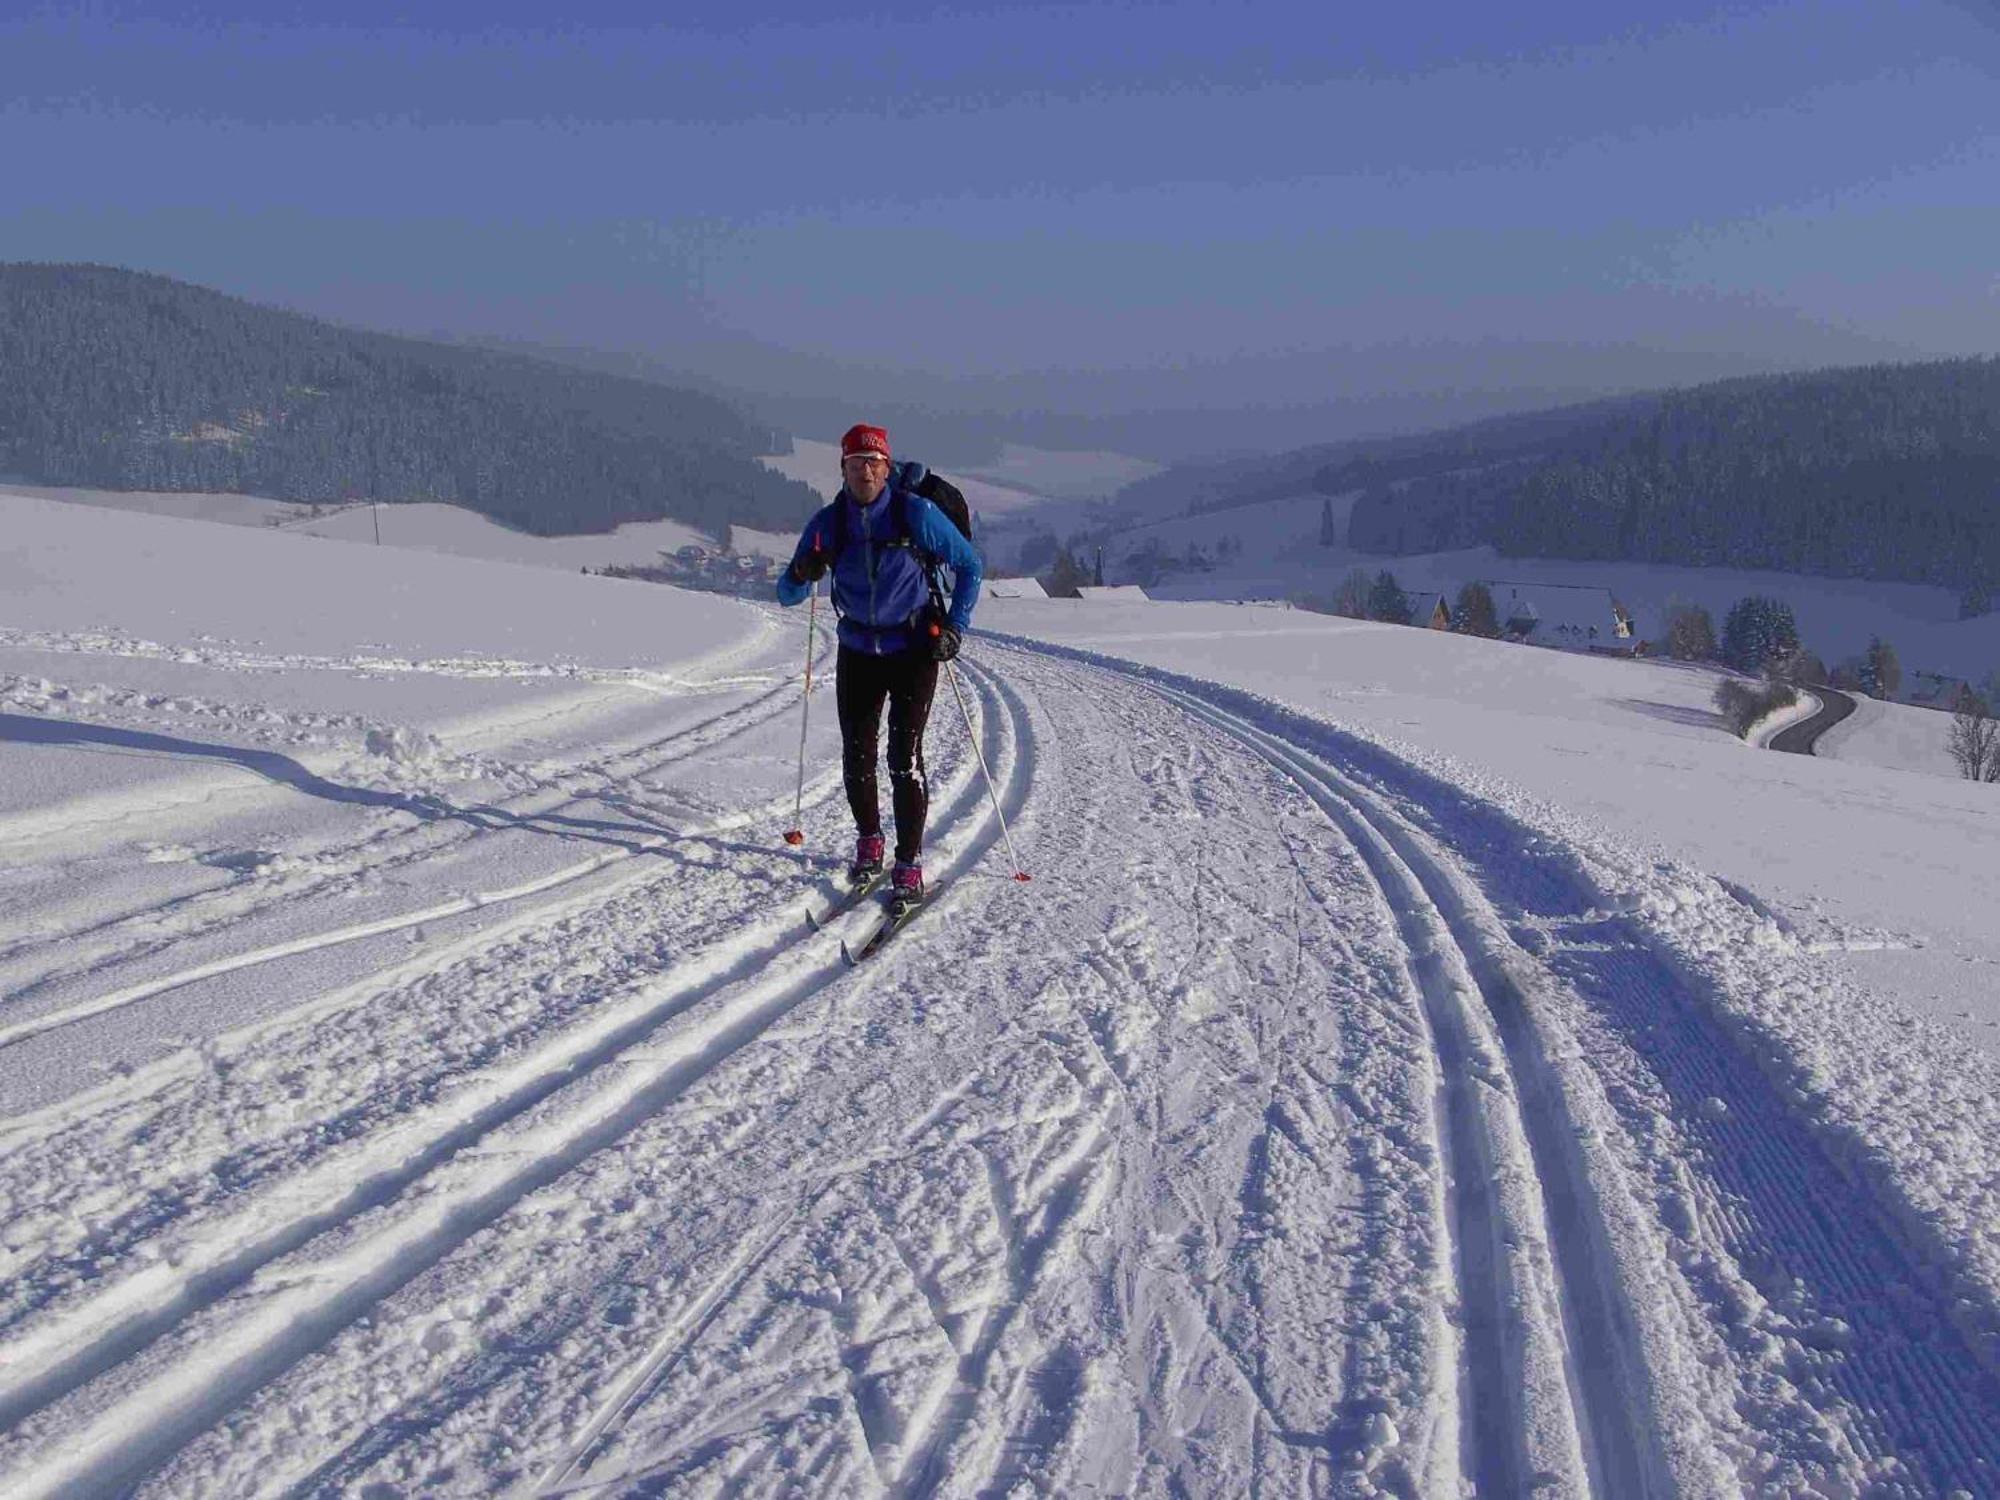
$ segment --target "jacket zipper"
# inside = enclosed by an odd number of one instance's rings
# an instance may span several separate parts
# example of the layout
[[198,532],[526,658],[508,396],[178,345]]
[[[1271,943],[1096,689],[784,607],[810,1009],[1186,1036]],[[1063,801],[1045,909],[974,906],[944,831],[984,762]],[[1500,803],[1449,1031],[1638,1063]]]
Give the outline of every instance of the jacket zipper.
[[878,608],[877,572],[875,550],[865,515],[861,519],[864,547],[864,555],[869,581],[869,613],[871,640],[875,646],[874,654],[881,654],[879,643]]

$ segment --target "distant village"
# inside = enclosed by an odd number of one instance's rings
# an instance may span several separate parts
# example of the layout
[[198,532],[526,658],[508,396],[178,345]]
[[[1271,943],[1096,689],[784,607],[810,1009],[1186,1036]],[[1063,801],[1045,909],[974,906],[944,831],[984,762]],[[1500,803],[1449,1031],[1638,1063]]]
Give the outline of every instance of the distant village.
[[691,543],[670,552],[661,552],[659,564],[650,565],[610,565],[595,571],[604,576],[674,584],[685,588],[744,597],[768,597],[777,571],[773,558],[759,553],[739,553],[723,547],[713,548]]

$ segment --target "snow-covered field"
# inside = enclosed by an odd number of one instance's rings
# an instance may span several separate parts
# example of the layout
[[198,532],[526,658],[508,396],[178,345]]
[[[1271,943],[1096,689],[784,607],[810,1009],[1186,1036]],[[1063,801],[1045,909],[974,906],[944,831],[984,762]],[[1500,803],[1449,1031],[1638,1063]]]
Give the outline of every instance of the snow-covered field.
[[[1936,774],[1753,751],[1714,723],[1705,675],[1240,606],[992,600],[931,726],[933,908],[860,970],[840,962],[866,910],[808,934],[847,844],[828,693],[814,693],[801,851],[789,850],[805,615],[559,571],[13,499],[0,567],[0,1492],[11,1495],[796,1494],[1887,1495],[2000,1494],[2000,943],[1990,930],[2000,797]],[[978,741],[1032,882],[1016,883],[972,751]]]
[[[1748,594],[1769,594],[1791,604],[1804,642],[1830,663],[1860,654],[1877,635],[1896,647],[1910,688],[1917,668],[1981,680],[2000,670],[2000,612],[1961,622],[1954,592],[1931,586],[1817,578],[1728,568],[1708,569],[1499,557],[1488,547],[1392,558],[1319,543],[1323,496],[1308,495],[1210,514],[1120,523],[1106,552],[1108,582],[1124,581],[1118,562],[1152,541],[1177,558],[1193,543],[1212,561],[1221,538],[1234,538],[1242,552],[1208,571],[1179,571],[1148,590],[1158,599],[1201,600],[1312,597],[1330,599],[1349,570],[1391,570],[1406,590],[1441,592],[1452,598],[1465,582],[1480,578],[1607,588],[1633,612],[1642,636],[1658,639],[1669,607],[1682,602],[1706,607],[1719,632],[1731,605]],[[994,531],[995,556],[1010,564],[1022,540],[1039,528],[1042,518],[1029,513]],[[1334,522],[1343,536],[1354,495],[1333,501]],[[1062,536],[1083,519],[1048,511]]]
[[[687,524],[671,520],[631,523],[604,534],[540,537],[508,528],[477,512],[441,503],[327,505],[316,519],[311,506],[250,496],[191,492],[112,491],[0,484],[0,505],[15,499],[44,499],[141,514],[210,521],[404,549],[578,571],[615,565],[650,566],[687,544],[714,546],[715,539]],[[739,553],[789,557],[794,539],[738,528],[731,540]]]

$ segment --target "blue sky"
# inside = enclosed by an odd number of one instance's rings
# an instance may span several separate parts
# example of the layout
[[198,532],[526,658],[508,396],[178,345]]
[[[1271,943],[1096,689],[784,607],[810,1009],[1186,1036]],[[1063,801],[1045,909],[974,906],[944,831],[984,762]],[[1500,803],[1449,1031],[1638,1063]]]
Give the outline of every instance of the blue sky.
[[83,259],[144,267],[358,323],[632,349],[747,379],[804,380],[779,351],[946,381],[966,395],[1095,406],[1296,404],[1454,389],[1574,394],[1759,368],[2000,350],[2000,23],[1985,3],[1603,4],[1346,6],[1195,3],[934,6],[582,5],[551,28],[545,5],[399,6],[109,4],[0,11],[0,259]]

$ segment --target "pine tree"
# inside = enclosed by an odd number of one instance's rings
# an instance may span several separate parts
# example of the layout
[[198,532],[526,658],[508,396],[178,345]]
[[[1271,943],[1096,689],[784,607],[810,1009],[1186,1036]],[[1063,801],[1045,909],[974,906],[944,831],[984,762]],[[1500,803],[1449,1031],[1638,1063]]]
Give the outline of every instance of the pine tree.
[[1323,547],[1332,547],[1338,545],[1330,497],[1323,498],[1320,524],[1319,545]]
[[1750,673],[1761,673],[1769,660],[1796,652],[1801,645],[1790,605],[1769,596],[1746,596],[1733,606],[1725,621],[1721,650],[1722,659],[1737,670]]
[[1475,580],[1463,585],[1458,595],[1451,628],[1458,633],[1493,639],[1500,637],[1501,630],[1494,601],[1490,591],[1485,584]]
[[1067,547],[1059,549],[1052,565],[1042,580],[1045,590],[1051,598],[1080,598],[1080,587],[1089,584],[1090,576],[1077,561]]
[[1410,623],[1411,607],[1408,597],[1390,570],[1383,570],[1377,575],[1370,588],[1368,598],[1368,612],[1371,619],[1387,623],[1406,625]]

